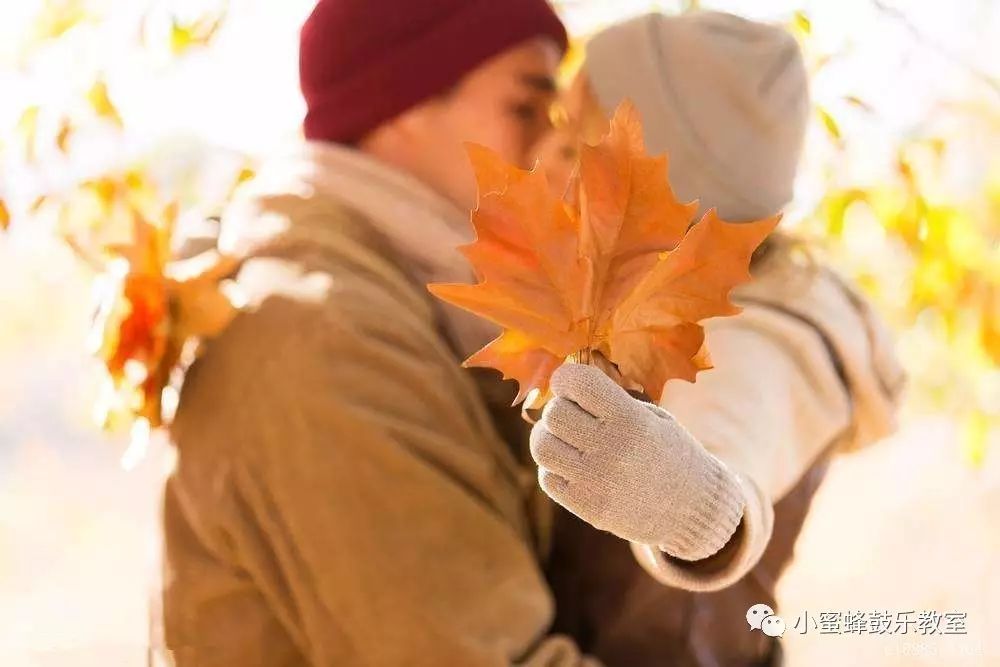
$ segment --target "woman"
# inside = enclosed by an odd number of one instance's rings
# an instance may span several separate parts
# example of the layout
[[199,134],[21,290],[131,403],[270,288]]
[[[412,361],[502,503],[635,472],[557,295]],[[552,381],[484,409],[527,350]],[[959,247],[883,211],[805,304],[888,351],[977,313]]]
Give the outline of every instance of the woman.
[[[559,608],[556,629],[576,636],[582,648],[611,665],[780,665],[779,641],[745,625],[748,607],[761,602],[776,610],[775,582],[790,559],[810,502],[833,452],[860,448],[892,432],[904,378],[885,328],[861,295],[828,267],[817,264],[791,235],[778,231],[756,251],[751,268],[753,281],[732,291],[733,301],[745,309],[740,315],[706,321],[706,333],[715,368],[700,374],[697,383],[669,382],[660,403],[712,453],[751,482],[738,535],[720,553],[670,572],[671,558],[596,530],[566,511],[557,516],[548,571]],[[539,149],[555,189],[564,188],[578,140],[593,141],[620,100],[630,97],[642,115],[648,152],[669,154],[671,184],[680,200],[700,199],[702,212],[714,206],[727,221],[749,221],[775,214],[790,200],[809,109],[806,73],[796,41],[782,29],[707,11],[673,18],[652,13],[606,29],[588,43],[585,62],[566,94],[564,122]],[[636,559],[660,581],[654,580],[636,565]]]

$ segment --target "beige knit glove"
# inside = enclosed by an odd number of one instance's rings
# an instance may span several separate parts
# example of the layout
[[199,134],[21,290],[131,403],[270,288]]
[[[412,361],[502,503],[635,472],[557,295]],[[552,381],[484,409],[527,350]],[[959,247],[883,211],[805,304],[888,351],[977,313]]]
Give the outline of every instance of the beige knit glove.
[[530,448],[539,469],[539,484],[552,499],[592,525],[629,541],[656,546],[671,556],[694,561],[714,554],[728,542],[742,519],[744,502],[739,483],[723,462],[707,451],[667,410],[634,398],[597,368],[570,362],[557,369],[550,384],[554,395],[531,431]]

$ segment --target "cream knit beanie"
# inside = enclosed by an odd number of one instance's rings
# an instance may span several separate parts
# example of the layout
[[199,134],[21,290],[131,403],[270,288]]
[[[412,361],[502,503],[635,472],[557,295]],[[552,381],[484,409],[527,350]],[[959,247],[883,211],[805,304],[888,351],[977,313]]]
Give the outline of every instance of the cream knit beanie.
[[716,206],[722,217],[731,220],[752,220],[774,214],[790,201],[810,105],[806,72],[796,40],[783,29],[718,12],[700,12],[673,17],[650,13],[611,27],[594,36],[587,45],[585,68],[599,103],[609,112],[624,98],[631,98],[642,115],[648,149],[654,154],[667,151],[670,160],[669,173],[672,186],[681,200],[701,199],[702,212]]

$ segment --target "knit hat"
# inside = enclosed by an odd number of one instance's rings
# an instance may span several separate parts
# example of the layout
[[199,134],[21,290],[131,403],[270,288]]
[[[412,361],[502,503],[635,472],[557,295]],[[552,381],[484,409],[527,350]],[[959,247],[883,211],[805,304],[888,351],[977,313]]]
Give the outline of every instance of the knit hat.
[[320,0],[301,29],[299,62],[300,85],[308,107],[304,127],[306,138],[351,144],[373,129],[424,100],[443,92],[486,60],[523,41],[536,36],[550,36],[563,52],[567,47],[567,36],[562,23],[545,0]]
[[794,38],[782,29],[718,12],[700,12],[673,17],[651,13],[611,27],[593,37],[587,47],[585,68],[598,101],[607,110],[613,110],[623,98],[631,98],[642,115],[647,145],[652,153],[668,152],[671,186],[682,200],[701,199],[702,211],[715,206],[722,217],[732,220],[751,220],[773,215],[790,201],[810,107],[807,77],[800,50]]

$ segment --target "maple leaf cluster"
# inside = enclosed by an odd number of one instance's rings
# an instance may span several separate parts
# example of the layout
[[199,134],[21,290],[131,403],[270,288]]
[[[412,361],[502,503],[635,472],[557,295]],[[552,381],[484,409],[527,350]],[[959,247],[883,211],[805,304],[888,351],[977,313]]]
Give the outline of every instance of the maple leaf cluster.
[[163,404],[164,393],[187,345],[220,333],[236,313],[239,303],[225,290],[223,280],[236,266],[236,259],[210,252],[183,262],[170,262],[170,240],[173,212],[169,211],[155,224],[133,208],[132,233],[127,242],[108,246],[104,250],[111,258],[101,278],[102,290],[91,334],[91,349],[103,363],[107,379],[107,388],[98,404],[98,420],[107,428],[121,420],[133,423],[140,420],[148,428],[160,427],[171,411]]
[[738,313],[742,310],[728,299],[731,288],[750,279],[749,264],[753,251],[777,225],[779,216],[751,222],[726,223],[712,209],[692,225],[699,204],[679,202],[667,183],[667,156],[647,156],[638,112],[627,100],[615,111],[608,134],[596,145],[582,145],[576,177],[564,197],[555,196],[540,168],[528,171],[513,167],[482,146],[468,147],[481,196],[471,218],[477,240],[461,249],[475,271],[478,284],[432,284],[427,287],[437,297],[493,321],[505,329],[501,335],[466,360],[463,365],[493,367],[520,384],[515,404],[528,398],[536,405],[545,399],[551,373],[569,358],[585,362],[601,354],[613,363],[624,380],[638,385],[656,401],[668,379],[680,378],[693,382],[697,371],[712,368],[701,320]]

